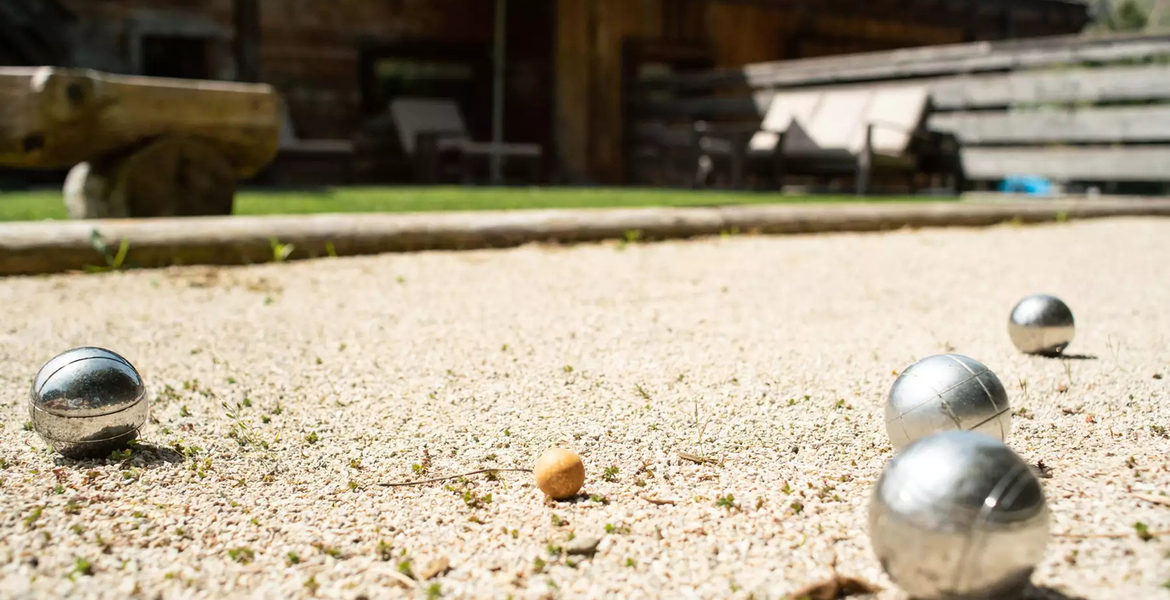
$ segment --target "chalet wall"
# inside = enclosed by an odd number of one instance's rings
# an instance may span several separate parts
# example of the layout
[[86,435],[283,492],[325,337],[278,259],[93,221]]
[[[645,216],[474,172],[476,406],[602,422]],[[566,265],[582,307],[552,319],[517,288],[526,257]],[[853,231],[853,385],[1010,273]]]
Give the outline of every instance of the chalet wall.
[[628,39],[661,38],[663,19],[662,0],[557,0],[558,31],[556,73],[556,109],[557,153],[563,173],[571,180],[593,180],[618,184],[622,179],[623,159],[621,151],[623,135],[623,42]]
[[1080,25],[1071,15],[1067,23],[1023,6],[1011,8],[1012,17],[1009,22],[1002,12],[978,3],[961,6],[940,4],[938,10],[906,11],[898,0],[822,0],[818,2],[724,0],[558,0],[557,85],[557,146],[561,161],[571,179],[620,184],[623,179],[621,97],[623,42],[632,39],[650,39],[706,45],[715,68],[737,68],[749,63],[1009,37],[1052,35],[1075,32]]
[[[493,3],[482,0],[260,0],[262,79],[278,88],[286,96],[297,135],[303,138],[349,138],[359,121],[359,43],[366,41],[389,41],[425,38],[456,42],[489,42],[492,36]],[[232,0],[64,0],[64,4],[78,15],[85,26],[83,33],[87,66],[113,71],[131,71],[127,34],[138,21],[182,23],[199,23],[202,28],[219,27],[224,39],[215,45],[217,76],[228,80],[235,75],[231,58]]]

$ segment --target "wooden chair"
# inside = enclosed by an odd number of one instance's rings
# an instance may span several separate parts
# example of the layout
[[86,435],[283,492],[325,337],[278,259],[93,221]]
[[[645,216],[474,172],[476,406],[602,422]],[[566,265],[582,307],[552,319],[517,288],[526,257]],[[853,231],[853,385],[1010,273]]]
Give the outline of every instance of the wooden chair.
[[[777,188],[782,188],[787,175],[832,176],[854,175],[858,194],[868,194],[875,171],[894,173],[905,178],[911,190],[915,188],[915,176],[922,166],[921,156],[938,151],[939,137],[922,127],[930,95],[924,86],[900,84],[884,85],[784,92],[775,94],[760,126],[756,128],[713,129],[700,122],[696,136],[697,151],[701,154],[725,157],[733,187],[741,187],[745,171],[763,169]],[[954,171],[948,164],[944,170]]]
[[281,184],[300,184],[339,183],[348,184],[352,182],[352,170],[355,153],[354,143],[347,139],[302,139],[297,136],[287,110],[282,110],[282,124],[277,155],[265,174],[265,179],[272,183]]
[[453,155],[461,178],[465,183],[471,183],[474,178],[474,165],[484,158],[499,156],[506,160],[520,159],[531,167],[530,176],[534,182],[540,179],[543,150],[539,144],[477,142],[472,140],[460,109],[454,100],[429,98],[398,98],[391,102],[390,110],[404,154],[413,158],[416,163],[420,180],[429,183],[440,181],[444,176],[445,157]]

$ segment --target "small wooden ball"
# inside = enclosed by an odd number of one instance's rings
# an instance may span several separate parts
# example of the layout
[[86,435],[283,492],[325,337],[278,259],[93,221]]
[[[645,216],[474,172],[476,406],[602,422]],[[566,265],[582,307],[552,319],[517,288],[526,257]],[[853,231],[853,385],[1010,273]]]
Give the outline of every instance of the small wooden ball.
[[559,448],[547,449],[535,463],[534,473],[538,487],[546,494],[554,499],[561,500],[570,498],[576,495],[584,484],[585,476],[584,466],[579,456],[570,450]]

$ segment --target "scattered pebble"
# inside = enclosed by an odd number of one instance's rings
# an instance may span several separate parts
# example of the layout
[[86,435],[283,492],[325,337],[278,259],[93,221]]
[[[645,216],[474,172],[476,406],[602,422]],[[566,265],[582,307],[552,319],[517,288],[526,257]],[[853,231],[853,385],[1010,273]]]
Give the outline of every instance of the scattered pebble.
[[599,538],[583,536],[575,538],[569,542],[564,548],[567,554],[572,555],[580,555],[591,556],[596,552],[601,540]]

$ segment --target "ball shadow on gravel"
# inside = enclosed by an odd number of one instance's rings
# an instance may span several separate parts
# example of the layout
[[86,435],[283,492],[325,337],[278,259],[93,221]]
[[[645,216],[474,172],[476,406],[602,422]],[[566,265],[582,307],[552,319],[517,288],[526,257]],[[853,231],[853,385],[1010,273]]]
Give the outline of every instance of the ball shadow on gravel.
[[1098,360],[1098,356],[1094,355],[1082,354],[1049,353],[1048,353],[1041,353],[1036,355],[1045,358],[1049,358],[1071,360]]
[[86,469],[116,461],[130,462],[136,466],[142,466],[148,469],[169,464],[177,464],[185,461],[186,457],[171,447],[161,446],[143,442],[138,442],[126,450],[122,450],[125,454],[120,455],[116,452],[107,457],[97,458],[76,459],[58,455],[53,462],[57,467],[72,467],[80,469]]
[[1041,586],[1029,585],[1022,596],[1020,600],[1088,600],[1083,597],[1070,595],[1060,590],[1046,586]]

